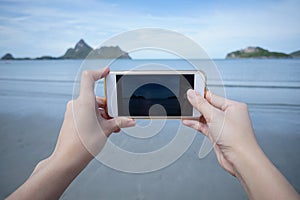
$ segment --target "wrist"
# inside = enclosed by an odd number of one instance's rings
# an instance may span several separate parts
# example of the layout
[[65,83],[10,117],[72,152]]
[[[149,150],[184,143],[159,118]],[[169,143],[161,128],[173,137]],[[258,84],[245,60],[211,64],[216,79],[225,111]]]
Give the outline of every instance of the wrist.
[[246,170],[251,167],[258,165],[263,161],[267,158],[266,157],[264,153],[256,141],[254,141],[254,142],[242,145],[234,145],[236,146],[230,148],[230,151],[224,155],[226,155],[226,159],[230,162],[232,166],[236,176],[238,176],[238,174],[242,174],[244,170]]
[[84,149],[85,150],[74,149],[73,151],[59,152],[54,151],[53,154],[49,157],[47,162],[51,162],[56,163],[54,164],[61,167],[59,168],[64,168],[70,170],[80,171],[84,169],[94,157],[86,150]]
[[232,163],[236,176],[239,180],[243,186],[248,195],[249,199],[296,199],[299,197],[297,193],[294,189],[288,182],[285,178],[272,163],[257,143],[248,149],[244,148],[240,148],[240,150],[236,152],[236,159]]
[[51,160],[50,157],[47,158],[40,161],[39,162],[34,169],[31,175],[32,176],[37,173],[48,165],[49,161]]
[[253,162],[264,158],[265,156],[264,152],[262,150],[256,141],[254,144],[246,146],[246,145],[239,147],[235,148],[234,152],[235,158],[232,162],[233,166],[238,170],[245,164],[253,163]]
[[249,197],[253,196],[253,195],[249,189],[249,187],[253,188],[253,184],[255,184],[254,180],[261,178],[265,172],[264,171],[264,167],[269,165],[269,161],[263,151],[257,143],[254,144],[249,147],[241,148],[237,149],[236,153],[234,154],[236,155],[235,159],[232,163],[235,173],[235,174],[237,178],[243,186]]

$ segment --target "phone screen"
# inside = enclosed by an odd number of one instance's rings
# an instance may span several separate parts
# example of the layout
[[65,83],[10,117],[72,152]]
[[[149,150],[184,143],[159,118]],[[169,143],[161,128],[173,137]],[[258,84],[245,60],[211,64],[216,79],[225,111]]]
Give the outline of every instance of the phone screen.
[[193,116],[193,108],[187,99],[186,94],[187,90],[194,87],[194,74],[185,74],[167,75],[116,75],[117,89],[118,115],[123,116]]

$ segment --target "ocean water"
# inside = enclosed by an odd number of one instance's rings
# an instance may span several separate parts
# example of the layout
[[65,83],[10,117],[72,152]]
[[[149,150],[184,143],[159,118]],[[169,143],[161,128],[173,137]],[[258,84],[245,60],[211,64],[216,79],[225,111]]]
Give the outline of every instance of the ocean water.
[[[210,90],[228,98],[238,101],[244,102],[248,104],[251,116],[254,124],[254,128],[272,134],[280,132],[286,132],[289,134],[300,134],[300,84],[300,60],[296,59],[273,60],[255,59],[248,60],[214,60],[214,65],[207,61],[193,60],[194,64],[200,67],[207,75],[207,86]],[[66,102],[77,96],[78,80],[81,70],[86,69],[97,69],[106,66],[109,61],[90,61],[84,62],[80,60],[56,60],[52,61],[0,61],[0,106],[0,114],[10,113],[25,116],[31,113],[36,114],[42,114],[52,117],[59,118],[63,117]],[[178,127],[178,120],[168,120],[165,125],[166,130],[162,129],[158,135],[147,140],[136,141],[132,143],[127,141],[132,139],[124,134],[120,136],[112,136],[111,139],[120,146],[128,150],[136,152],[147,152],[150,150],[154,150],[164,145],[173,137],[176,132],[170,135],[168,126]],[[194,69],[191,64],[183,60],[118,60],[110,64],[111,70],[152,69],[161,68],[161,66],[177,70]],[[104,96],[103,79],[96,83],[95,92],[98,96]],[[137,120],[139,126],[146,126],[150,124],[148,120]],[[265,112],[274,117],[266,117]]]
[[[214,74],[210,75],[207,69],[203,65],[203,70],[207,73],[208,83],[208,88],[213,91],[219,88],[224,88],[225,93],[222,94],[230,98],[248,103],[250,107],[285,109],[299,109],[300,103],[300,60],[296,59],[280,60],[265,60],[261,59],[257,60],[214,60],[216,67],[215,71],[220,73],[219,77],[223,82],[213,83],[216,78]],[[82,61],[74,60],[64,60],[60,61],[0,61],[0,100],[19,97],[33,99],[37,98],[54,99],[58,99],[62,98],[67,99],[71,99],[75,80],[80,68]],[[132,61],[122,60],[111,65],[111,70],[129,70],[138,66],[142,66],[148,63],[160,63],[168,66],[173,69],[193,69],[190,65],[183,61],[179,60],[134,60]],[[103,86],[101,81],[96,87],[97,95],[103,95]]]
[[[53,151],[63,118],[66,104],[68,100],[72,99],[73,90],[76,94],[76,81],[82,65],[86,65],[79,60],[53,60],[49,61],[0,61],[0,160],[0,199],[4,198],[23,182],[30,174],[38,161],[46,157]],[[257,59],[240,60],[214,60],[215,67],[206,61],[193,60],[207,75],[209,89],[228,98],[247,103],[255,131],[260,144],[272,161],[284,174],[299,192],[300,188],[299,156],[300,150],[300,59],[277,59],[271,60]],[[236,179],[231,178],[219,167],[213,153],[201,161],[197,156],[204,137],[198,134],[193,143],[180,159],[165,169],[150,173],[137,176],[132,174],[120,173],[96,162],[91,163],[88,167],[72,184],[61,199],[97,199],[101,198],[106,199],[200,199],[245,199],[246,195]],[[176,129],[180,123],[178,120],[168,120],[159,134],[152,137],[135,139],[125,134],[114,134],[109,138],[120,147],[133,152],[144,152],[158,149],[168,143],[176,133]],[[162,65],[174,69],[194,69],[187,61],[175,60],[120,60],[110,64],[111,70],[128,70],[142,66],[150,68],[156,65]],[[104,96],[103,81],[99,81],[96,86],[95,91],[97,95]],[[87,63],[94,69],[105,66],[108,61]],[[148,120],[137,121],[140,126],[147,126]]]

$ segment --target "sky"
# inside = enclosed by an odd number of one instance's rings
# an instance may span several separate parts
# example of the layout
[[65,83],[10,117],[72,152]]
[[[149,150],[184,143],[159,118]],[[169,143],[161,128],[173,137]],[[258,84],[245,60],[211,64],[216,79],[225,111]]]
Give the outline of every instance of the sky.
[[103,42],[116,35],[128,31],[148,27],[172,30],[191,38],[204,49],[211,58],[224,58],[229,52],[251,46],[259,46],[269,50],[290,53],[300,49],[300,0],[229,0],[225,1],[217,0],[204,1],[198,0],[174,0],[170,1],[154,0],[149,1],[127,0],[110,1],[106,0],[68,0],[64,1],[60,0],[43,1],[33,0],[0,0],[0,57],[6,53],[11,53],[16,57],[36,57],[44,55],[58,56],[63,55],[68,48],[73,47],[82,38],[93,48],[97,47]]

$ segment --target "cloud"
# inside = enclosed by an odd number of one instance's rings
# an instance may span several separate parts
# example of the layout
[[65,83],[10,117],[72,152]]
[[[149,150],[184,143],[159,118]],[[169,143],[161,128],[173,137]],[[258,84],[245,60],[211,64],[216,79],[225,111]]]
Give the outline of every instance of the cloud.
[[261,45],[272,50],[289,51],[297,50],[300,42],[300,29],[298,22],[300,15],[300,2],[296,0],[255,2],[252,6],[228,1],[229,6],[220,4],[214,6],[194,1],[188,10],[181,9],[179,5],[169,8],[171,15],[166,12],[167,8],[161,8],[157,5],[152,7],[147,4],[148,7],[124,1],[117,3],[111,3],[103,1],[90,0],[80,1],[30,1],[15,0],[14,1],[1,1],[0,6],[0,36],[3,40],[0,45],[0,55],[10,51],[17,56],[38,56],[45,54],[57,56],[63,54],[66,49],[74,45],[82,37],[94,47],[112,36],[121,32],[144,27],[153,27],[164,28],[177,31],[190,37],[204,47],[212,57],[224,57],[227,52],[250,45]]

